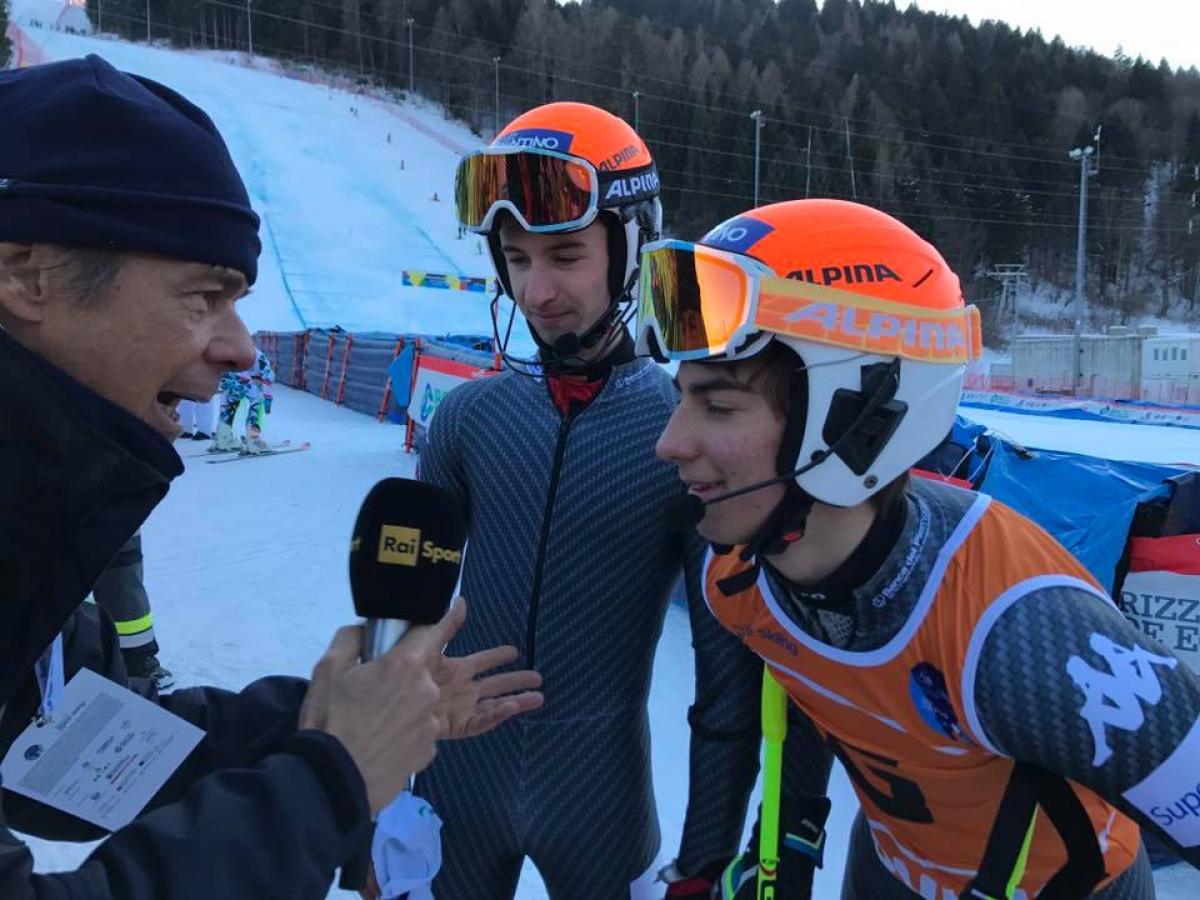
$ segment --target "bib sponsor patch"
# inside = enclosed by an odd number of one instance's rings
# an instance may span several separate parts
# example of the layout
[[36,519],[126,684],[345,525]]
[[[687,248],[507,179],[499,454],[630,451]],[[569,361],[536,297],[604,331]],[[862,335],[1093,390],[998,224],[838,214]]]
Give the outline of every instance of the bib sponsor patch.
[[1125,792],[1124,798],[1148,816],[1184,848],[1200,846],[1200,764],[1200,719],[1197,719],[1188,733],[1166,760],[1141,782]]

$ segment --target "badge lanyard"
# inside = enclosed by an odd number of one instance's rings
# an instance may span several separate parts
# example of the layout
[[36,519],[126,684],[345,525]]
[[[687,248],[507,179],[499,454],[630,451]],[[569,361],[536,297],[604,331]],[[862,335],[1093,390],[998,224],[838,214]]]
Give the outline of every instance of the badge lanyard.
[[58,705],[64,690],[64,672],[62,636],[60,632],[41,655],[35,665],[35,672],[41,696],[41,700],[35,720],[37,724],[43,725],[52,721],[54,712]]

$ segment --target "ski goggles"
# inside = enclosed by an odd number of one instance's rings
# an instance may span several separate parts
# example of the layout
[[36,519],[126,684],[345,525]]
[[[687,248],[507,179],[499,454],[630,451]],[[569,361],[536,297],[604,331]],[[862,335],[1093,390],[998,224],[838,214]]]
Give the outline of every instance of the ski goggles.
[[599,174],[589,161],[551,150],[523,147],[503,147],[478,150],[463,157],[458,166],[455,182],[456,211],[459,222],[471,232],[486,233],[491,230],[496,213],[502,209],[509,211],[527,232],[548,233],[578,230],[590,225],[598,213]]
[[677,240],[664,240],[645,245],[642,252],[637,324],[639,348],[646,351],[652,334],[660,355],[668,360],[687,361],[733,354],[758,333],[767,332],[882,356],[896,356],[922,362],[964,364],[982,355],[979,312],[974,306],[942,310],[898,303],[856,293],[776,276],[765,264],[744,255]]

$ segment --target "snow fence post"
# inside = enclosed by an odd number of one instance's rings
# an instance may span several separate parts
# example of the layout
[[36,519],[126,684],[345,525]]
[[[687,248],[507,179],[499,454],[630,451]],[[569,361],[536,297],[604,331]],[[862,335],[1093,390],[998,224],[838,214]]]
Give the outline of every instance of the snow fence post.
[[336,342],[336,333],[330,331],[328,348],[327,352],[321,393],[320,395],[322,400],[327,399],[327,393],[334,349]]
[[345,347],[343,353],[343,361],[341,375],[336,397],[335,404],[340,406],[343,402],[346,382],[351,350],[354,338],[353,333],[347,336]]

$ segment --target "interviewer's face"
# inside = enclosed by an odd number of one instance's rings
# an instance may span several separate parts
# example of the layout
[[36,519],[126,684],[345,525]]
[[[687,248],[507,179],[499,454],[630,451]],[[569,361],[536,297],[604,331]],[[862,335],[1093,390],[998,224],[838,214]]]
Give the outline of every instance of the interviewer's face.
[[234,305],[248,291],[242,274],[210,265],[137,254],[125,256],[116,277],[97,297],[81,299],[72,291],[60,249],[49,245],[0,244],[0,314],[6,327],[18,341],[100,395],[145,421],[170,441],[180,434],[177,407],[181,399],[207,401],[215,394],[221,373],[250,367],[256,355],[248,331]]

